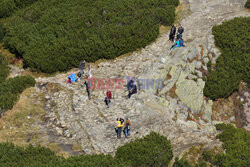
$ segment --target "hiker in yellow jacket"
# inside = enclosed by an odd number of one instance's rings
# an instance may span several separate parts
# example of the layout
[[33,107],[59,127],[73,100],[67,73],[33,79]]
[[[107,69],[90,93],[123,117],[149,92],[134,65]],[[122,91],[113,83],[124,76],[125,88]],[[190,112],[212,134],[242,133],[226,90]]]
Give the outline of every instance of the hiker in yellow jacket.
[[117,138],[120,139],[121,138],[121,134],[123,125],[121,124],[125,121],[121,118],[119,120],[117,117],[117,130],[116,128]]

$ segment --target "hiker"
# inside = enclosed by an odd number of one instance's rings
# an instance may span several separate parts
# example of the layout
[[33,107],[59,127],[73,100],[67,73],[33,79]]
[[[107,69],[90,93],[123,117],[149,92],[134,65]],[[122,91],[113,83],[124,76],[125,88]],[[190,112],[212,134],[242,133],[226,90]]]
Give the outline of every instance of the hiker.
[[85,65],[85,60],[83,59],[79,66],[80,73],[79,71],[78,76],[80,79],[81,77],[84,73]]
[[131,123],[129,119],[127,117],[126,120],[124,124],[124,130],[125,138],[126,138],[130,135],[130,131]]
[[92,77],[91,72],[91,65],[89,64],[88,76],[91,77]]
[[179,39],[176,39],[175,43],[174,43],[170,49],[170,50],[173,49],[173,50],[177,47],[181,47],[180,44],[180,43]]
[[132,97],[130,96],[137,93],[137,88],[136,84],[132,79],[131,77],[130,80],[127,85],[127,88],[129,92],[128,97],[128,98]]
[[111,102],[112,94],[110,90],[109,89],[106,93],[106,94],[105,101],[104,99],[106,106],[107,104],[107,108],[109,108],[109,103]]
[[120,139],[121,137],[122,128],[121,117],[119,121],[118,117],[116,123],[117,121],[117,128],[115,128],[115,130],[117,134],[117,138]]
[[76,76],[74,72],[72,72],[70,76],[68,78],[68,83],[76,82],[77,80]]
[[124,119],[120,118],[120,121],[122,125],[124,121]]
[[90,81],[89,80],[84,82],[88,96],[88,97],[90,101]]
[[173,24],[172,27],[170,31],[169,38],[170,41],[174,42],[174,39],[176,31],[176,28]]
[[184,29],[181,25],[180,23],[179,25],[177,35],[177,39],[183,38],[182,37],[182,35],[184,31]]

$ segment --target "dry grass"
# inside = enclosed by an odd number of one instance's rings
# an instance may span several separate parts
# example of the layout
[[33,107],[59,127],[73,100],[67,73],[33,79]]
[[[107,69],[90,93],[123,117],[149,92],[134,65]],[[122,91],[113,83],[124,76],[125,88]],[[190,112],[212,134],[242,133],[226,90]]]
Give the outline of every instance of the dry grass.
[[39,130],[35,125],[37,121],[37,120],[41,120],[40,118],[46,113],[43,109],[41,104],[35,104],[30,100],[30,96],[33,92],[35,88],[30,88],[26,90],[25,90],[20,97],[20,99],[17,103],[13,108],[13,109],[8,111],[4,114],[0,120],[0,142],[12,142],[17,145],[26,145],[28,144],[27,139],[31,143],[35,142],[39,136]]

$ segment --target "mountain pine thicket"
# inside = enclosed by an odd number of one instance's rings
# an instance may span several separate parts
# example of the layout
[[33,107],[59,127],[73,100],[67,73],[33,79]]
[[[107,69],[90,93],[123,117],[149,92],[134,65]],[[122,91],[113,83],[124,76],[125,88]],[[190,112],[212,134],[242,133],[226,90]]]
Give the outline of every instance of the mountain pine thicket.
[[4,57],[0,55],[0,116],[7,110],[12,108],[17,101],[19,97],[19,96],[26,88],[31,87],[35,85],[35,79],[30,76],[19,76],[14,78],[6,79],[9,73],[9,68],[7,64],[7,62]]
[[0,143],[0,164],[6,166],[37,166],[41,167],[46,166],[74,167],[82,166],[87,167],[105,167],[109,166],[116,167],[122,167],[129,166],[133,167],[142,166],[167,166],[171,160],[173,156],[172,148],[170,142],[167,138],[160,135],[152,131],[150,134],[141,139],[138,139],[118,148],[114,158],[109,154],[107,155],[101,154],[73,156],[68,158],[65,158],[60,156],[56,156],[55,153],[48,149],[40,146],[36,147],[31,146],[31,145],[26,148],[21,147],[8,143]]
[[7,18],[5,25],[6,33],[3,40],[4,46],[17,55],[23,58],[25,65],[33,70],[39,71],[47,73],[52,73],[58,71],[64,71],[77,66],[82,58],[89,62],[94,62],[100,59],[111,59],[134,50],[144,47],[156,39],[159,33],[159,25],[170,25],[174,22],[175,16],[175,7],[179,4],[179,0],[121,0],[117,1],[113,0],[76,0],[72,1],[66,0],[42,0],[33,3],[22,9],[15,11],[11,17]]
[[245,7],[249,9],[250,9],[250,0],[247,0],[245,4]]
[[240,81],[244,81],[249,87],[250,79],[250,25],[250,17],[239,17],[222,23],[221,25],[214,26],[212,30],[215,39],[215,43],[221,50],[221,54],[217,60],[216,63],[215,69],[210,72],[207,79],[204,90],[204,95],[212,99],[224,98],[230,96],[234,91],[238,90]]

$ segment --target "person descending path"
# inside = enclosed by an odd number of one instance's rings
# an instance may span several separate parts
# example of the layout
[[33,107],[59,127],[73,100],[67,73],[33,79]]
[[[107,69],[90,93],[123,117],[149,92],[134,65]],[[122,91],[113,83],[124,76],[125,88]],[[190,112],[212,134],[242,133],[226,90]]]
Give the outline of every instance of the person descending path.
[[78,76],[80,79],[84,73],[85,65],[85,60],[83,59],[79,66],[80,73],[79,71]]
[[121,122],[123,120],[124,122],[124,120],[120,118],[120,121],[117,117],[117,122],[116,120],[117,124],[117,128],[115,128],[117,134],[117,138],[120,139],[121,138],[122,126],[123,126]]
[[179,25],[177,35],[177,39],[183,38],[182,37],[182,35],[184,31],[184,29],[181,25],[180,23]]
[[129,94],[128,93],[128,98],[132,97],[130,96],[137,93],[137,88],[136,84],[131,77],[128,83],[127,82],[127,87]]
[[176,28],[173,24],[172,27],[170,31],[169,38],[170,41],[174,42],[174,39],[176,31]]
[[131,123],[129,119],[127,117],[126,120],[124,124],[124,130],[125,138],[126,138],[130,135],[130,131]]
[[112,94],[110,90],[109,89],[106,93],[106,94],[105,101],[104,99],[106,106],[107,104],[107,108],[109,108],[109,103],[111,102]]
[[90,80],[88,80],[84,82],[88,96],[88,97],[90,101]]

